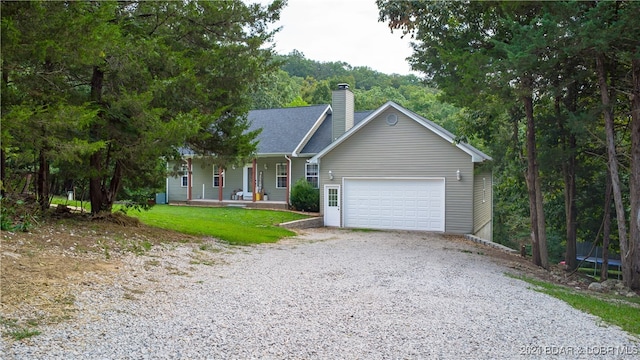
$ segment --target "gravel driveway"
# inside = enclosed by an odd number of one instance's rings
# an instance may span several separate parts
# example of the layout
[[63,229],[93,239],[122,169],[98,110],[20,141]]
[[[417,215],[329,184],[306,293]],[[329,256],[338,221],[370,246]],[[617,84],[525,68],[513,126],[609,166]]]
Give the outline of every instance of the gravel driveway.
[[573,309],[561,301],[529,289],[527,283],[503,275],[508,269],[495,263],[473,244],[435,234],[400,232],[356,232],[341,230],[313,229],[296,238],[273,244],[250,247],[231,247],[213,243],[206,245],[189,244],[171,249],[156,249],[145,256],[129,256],[123,273],[107,280],[88,273],[86,283],[77,289],[78,318],[65,323],[42,328],[42,335],[18,342],[3,341],[2,358],[119,359],[173,358],[180,359],[316,359],[533,358],[543,357],[578,358],[630,358],[629,354],[639,350],[637,340],[618,328],[604,325],[596,318]]

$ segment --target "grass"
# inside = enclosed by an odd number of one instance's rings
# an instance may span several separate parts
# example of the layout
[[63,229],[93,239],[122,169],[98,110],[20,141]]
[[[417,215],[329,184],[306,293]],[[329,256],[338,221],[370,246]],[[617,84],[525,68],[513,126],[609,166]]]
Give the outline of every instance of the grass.
[[[34,336],[38,335],[42,332],[34,328],[22,327],[18,325],[16,320],[0,317],[0,327],[3,327],[5,330],[3,334],[4,335],[11,337],[16,340],[20,340]],[[33,326],[37,326],[37,323],[33,321],[29,321],[27,325]]]
[[54,204],[58,204],[73,207],[79,208],[83,208],[85,212],[90,212],[90,208],[91,206],[89,201],[86,201],[82,202],[78,200],[69,200],[65,197],[59,196],[54,196],[51,203]]
[[296,235],[291,231],[276,225],[284,222],[307,218],[307,216],[289,212],[280,211],[234,208],[213,208],[163,205],[156,205],[148,211],[130,211],[128,215],[136,217],[144,224],[193,235],[208,236],[214,237],[236,245],[244,245],[262,243],[273,243],[284,237]]
[[[303,215],[281,211],[234,208],[212,208],[162,205],[155,205],[150,210],[141,212],[133,210],[129,211],[127,215],[139,218],[143,224],[193,235],[214,237],[235,245],[244,245],[275,242],[284,237],[295,235],[295,233],[275,225],[284,222],[307,218]],[[90,205],[88,201],[82,203],[76,200],[68,200],[64,197],[53,197],[52,203],[78,207],[83,206],[86,211],[90,211]],[[131,249],[137,253],[149,250],[151,244],[143,244],[141,249]],[[109,248],[104,247],[105,256],[109,259]],[[116,204],[114,210],[119,209]]]
[[633,334],[640,335],[640,299],[636,298],[627,298],[606,294],[601,294],[595,295],[579,292],[570,288],[565,287],[526,277],[508,275],[524,281],[534,286],[534,290],[544,293],[564,301],[571,306],[577,309],[599,317],[604,321],[610,324],[616,325],[628,332]]

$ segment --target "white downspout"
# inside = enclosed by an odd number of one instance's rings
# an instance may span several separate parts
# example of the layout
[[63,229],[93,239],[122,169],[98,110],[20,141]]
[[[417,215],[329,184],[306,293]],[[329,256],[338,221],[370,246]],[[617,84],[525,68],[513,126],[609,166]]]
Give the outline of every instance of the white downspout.
[[166,168],[167,172],[165,183],[166,192],[165,193],[165,204],[169,204],[169,175],[168,177],[169,169],[169,163],[167,160],[166,164]]

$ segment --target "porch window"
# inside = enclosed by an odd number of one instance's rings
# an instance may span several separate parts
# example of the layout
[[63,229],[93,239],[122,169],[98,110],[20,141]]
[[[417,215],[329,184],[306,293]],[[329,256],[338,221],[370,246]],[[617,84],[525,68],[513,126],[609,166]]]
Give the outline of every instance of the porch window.
[[188,185],[188,166],[185,164],[184,163],[181,167],[181,174],[182,172],[181,181],[181,187],[187,187]]
[[285,163],[279,163],[277,164],[276,165],[276,188],[286,188],[287,186],[287,164]]
[[213,167],[213,187],[219,187],[220,185],[220,180],[222,180],[222,186],[224,189],[225,185],[225,181],[226,171],[222,170],[222,179],[220,179],[220,173],[221,169],[219,166],[215,165]]
[[318,164],[311,164],[307,163],[306,166],[306,179],[313,187],[317,189],[318,187],[319,182],[318,177],[319,172],[318,171]]

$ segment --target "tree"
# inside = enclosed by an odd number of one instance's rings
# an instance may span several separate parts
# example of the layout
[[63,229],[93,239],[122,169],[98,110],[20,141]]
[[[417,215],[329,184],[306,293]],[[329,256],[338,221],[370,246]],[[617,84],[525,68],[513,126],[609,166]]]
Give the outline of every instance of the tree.
[[[575,266],[575,243],[578,231],[576,224],[580,210],[577,204],[580,195],[577,188],[576,175],[579,168],[580,151],[589,149],[583,128],[590,128],[589,137],[599,138],[601,134],[606,141],[608,165],[613,192],[625,283],[634,288],[640,288],[640,258],[637,222],[639,199],[638,127],[637,70],[639,60],[640,28],[634,18],[640,8],[636,2],[627,1],[605,2],[494,3],[424,2],[379,1],[380,21],[389,21],[390,27],[415,37],[414,54],[410,60],[414,69],[421,71],[443,91],[449,101],[472,110],[472,114],[489,115],[504,112],[511,114],[515,104],[510,99],[518,99],[526,122],[527,163],[526,180],[529,196],[534,262],[546,268],[546,226],[544,202],[553,197],[552,180],[542,181],[540,159],[559,154],[560,162],[548,162],[563,169],[545,168],[547,174],[562,173],[565,202],[566,257],[570,267]],[[594,125],[595,110],[601,111],[604,119],[604,128]],[[626,172],[630,173],[628,201],[622,191]],[[515,118],[513,134],[516,139],[521,130]],[[629,220],[625,213],[627,200],[632,213]],[[592,90],[597,86],[600,90],[599,101]],[[620,149],[629,149],[627,156],[619,156]],[[631,130],[631,134],[621,131],[621,127]],[[625,102],[622,92],[632,101]],[[492,116],[496,120],[506,117]],[[633,227],[627,231],[626,223]],[[539,146],[554,143],[561,145]]]
[[[548,268],[545,221],[537,155],[536,132],[533,97],[537,87],[535,62],[539,44],[535,41],[526,42],[540,36],[540,30],[530,26],[537,11],[536,5],[527,4],[497,7],[492,4],[448,2],[429,3],[385,1],[379,0],[377,4],[381,10],[380,21],[389,21],[391,29],[401,29],[407,34],[411,33],[419,41],[413,44],[414,54],[411,59],[413,69],[422,71],[447,94],[447,98],[455,104],[483,109],[486,105],[487,90],[503,87],[511,88],[511,95],[503,99],[508,103],[513,96],[521,102],[527,123],[527,166],[526,177],[529,193],[531,224],[531,237],[534,263],[543,267]],[[513,31],[519,32],[520,38],[510,36]]]
[[[582,4],[578,9],[577,19],[582,20],[573,28],[578,36],[588,36],[575,48],[576,52],[593,60],[590,67],[595,73],[600,94],[601,108],[604,121],[608,168],[611,179],[611,186],[616,215],[624,284],[632,288],[640,288],[640,229],[636,220],[640,210],[640,179],[640,139],[637,134],[640,129],[638,113],[640,109],[638,74],[640,61],[640,29],[635,18],[640,8],[639,3],[628,1],[618,2],[593,2]],[[627,205],[623,195],[623,183],[621,173],[627,170],[620,166],[621,161],[618,152],[620,148],[628,148],[629,204]],[[616,120],[627,122],[629,133],[616,131]],[[630,209],[630,218],[625,214],[628,205]],[[620,145],[627,141],[627,146]],[[624,96],[619,96],[622,91]]]
[[[249,132],[246,116],[250,106],[249,90],[277,67],[271,49],[263,47],[273,36],[266,24],[277,20],[283,2],[277,0],[268,6],[248,5],[239,0],[220,2],[43,2],[11,4],[11,12],[3,2],[3,30],[20,41],[23,52],[3,59],[3,76],[22,90],[23,97],[12,104],[11,113],[16,115],[43,110],[41,118],[47,122],[52,121],[51,109],[72,105],[81,113],[80,119],[91,119],[68,133],[69,139],[53,133],[39,133],[35,138],[43,140],[36,150],[43,154],[55,151],[51,144],[79,143],[88,145],[79,153],[83,170],[88,173],[92,212],[110,211],[126,179],[140,179],[139,173],[148,171],[160,157],[177,157],[177,148],[186,145],[199,154],[214,157],[222,165],[249,157],[255,150],[257,132]],[[39,164],[42,174],[49,168],[48,158],[43,156]],[[43,78],[44,88],[32,80]],[[7,46],[14,46],[18,41],[8,41]],[[16,126],[11,136],[24,126]],[[3,54],[8,50],[3,40]],[[26,116],[31,122],[36,117]]]
[[[79,131],[84,130],[95,115],[94,111],[78,100],[78,85],[67,72],[63,64],[73,61],[78,49],[73,37],[82,30],[82,21],[74,18],[75,4],[53,3],[18,3],[2,2],[2,107],[3,129],[2,133],[3,173],[6,177],[5,155],[18,151],[37,159],[29,166],[36,175],[36,195],[42,211],[49,207],[49,177],[50,165],[56,161],[78,161],[81,154],[101,146],[100,142],[92,144],[73,136]],[[3,176],[3,188],[8,184]]]

